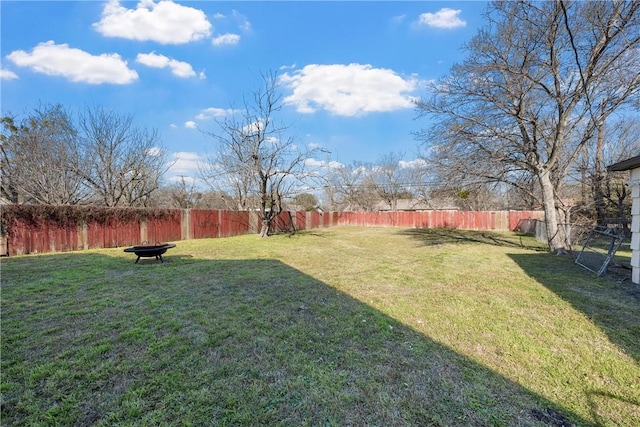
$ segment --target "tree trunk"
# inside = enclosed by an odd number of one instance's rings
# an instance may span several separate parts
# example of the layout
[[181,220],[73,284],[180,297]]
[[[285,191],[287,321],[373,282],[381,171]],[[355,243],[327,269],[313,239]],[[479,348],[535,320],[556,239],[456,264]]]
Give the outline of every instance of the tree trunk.
[[600,225],[606,225],[605,212],[605,205],[603,185],[604,175],[603,177],[602,163],[603,153],[604,131],[604,123],[599,123],[596,147],[594,178],[593,186],[595,207],[596,208],[597,222]]
[[543,206],[545,214],[545,221],[547,232],[548,243],[550,251],[560,254],[567,252],[565,230],[563,224],[559,224],[559,218],[556,206],[555,194],[549,171],[543,169],[538,175],[542,191]]
[[263,219],[262,222],[260,233],[259,232],[260,237],[267,237],[269,232],[270,224],[271,221],[268,219]]
[[582,205],[586,205],[590,199],[591,194],[589,185],[588,180],[588,156],[587,145],[585,144],[581,150],[582,154],[581,174],[581,201]]

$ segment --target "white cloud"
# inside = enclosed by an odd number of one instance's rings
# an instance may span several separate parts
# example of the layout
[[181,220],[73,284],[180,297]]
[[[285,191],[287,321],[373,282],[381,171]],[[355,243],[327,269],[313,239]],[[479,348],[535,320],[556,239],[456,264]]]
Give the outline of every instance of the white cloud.
[[18,79],[18,75],[11,71],[3,69],[0,69],[0,79],[5,80],[9,80]]
[[172,123],[168,125],[170,126],[169,127],[173,129],[179,128],[178,127],[176,124]]
[[196,122],[192,121],[186,121],[184,124],[185,127],[189,129],[193,129],[197,128],[197,126]]
[[198,175],[199,164],[201,163],[202,159],[199,154],[191,152],[175,152],[171,154],[171,159],[172,163],[167,172],[168,175],[172,175],[175,177],[185,176],[186,177],[193,177]]
[[292,94],[284,98],[285,103],[296,107],[297,111],[303,113],[312,113],[319,109],[324,109],[334,114],[342,116],[355,116],[373,112],[386,112],[400,109],[413,108],[412,98],[409,94],[418,88],[419,82],[415,77],[404,79],[392,70],[380,68],[374,68],[370,65],[356,64],[342,65],[342,64],[324,65],[312,64],[290,74],[286,73],[280,76],[280,81],[292,90]]
[[305,165],[316,168],[335,169],[345,167],[342,163],[333,160],[328,162],[325,160],[321,160],[313,158],[308,158],[304,160]]
[[247,18],[246,17],[235,10],[233,10],[232,13],[232,17],[235,22],[238,26],[243,32],[250,32],[252,28],[251,24]]
[[452,29],[466,26],[466,21],[460,19],[459,16],[462,11],[448,8],[443,8],[435,13],[422,13],[419,17],[418,23],[421,25],[426,25],[431,27],[447,29]]
[[242,130],[243,134],[247,134],[258,133],[263,129],[264,129],[264,123],[262,119],[253,122],[242,127]]
[[211,34],[212,24],[207,19],[205,13],[201,10],[177,4],[170,0],[161,0],[156,3],[152,0],[141,0],[134,9],[128,9],[120,4],[119,0],[110,0],[105,6],[102,13],[101,20],[92,25],[98,32],[107,37],[118,37],[132,40],[145,41],[153,41],[163,44],[182,44],[203,39]]
[[161,156],[164,153],[164,149],[157,147],[153,147],[148,150],[147,151],[147,155],[157,157],[157,156]]
[[237,32],[247,33],[251,33],[251,24],[246,17],[235,10],[234,9],[229,17],[218,12],[214,15],[214,19],[218,20],[217,25],[219,27],[234,28],[237,30],[232,32],[228,31],[213,37],[211,41],[212,45],[216,46],[235,45],[239,44],[241,40],[241,35]]
[[212,44],[216,46],[227,45],[234,45],[238,44],[241,38],[241,36],[237,34],[228,33],[216,37],[212,39]]
[[414,168],[418,169],[426,166],[427,164],[425,160],[421,159],[413,159],[415,160],[408,161],[400,160],[398,163],[401,169],[409,168]]
[[402,24],[406,17],[405,13],[401,15],[395,16],[392,19],[392,23],[397,25]]
[[138,54],[136,58],[137,62],[150,67],[159,68],[170,68],[172,73],[176,76],[183,78],[195,77],[197,75],[189,63],[180,61],[152,52],[148,54]]
[[205,120],[216,117],[221,117],[234,114],[238,110],[231,109],[227,109],[211,107],[201,111],[196,117],[196,119],[201,120]]
[[66,44],[57,44],[53,41],[37,44],[30,54],[20,49],[11,53],[6,57],[18,66],[28,67],[37,72],[49,75],[62,76],[74,82],[83,82],[93,84],[109,83],[114,84],[128,84],[138,79],[137,73],[127,67],[127,62],[121,59],[120,55],[114,53],[95,56],[76,48],[71,48]]
[[304,160],[305,165],[312,168],[319,168],[325,165],[326,162],[322,161],[323,160],[318,160],[314,158],[308,158]]

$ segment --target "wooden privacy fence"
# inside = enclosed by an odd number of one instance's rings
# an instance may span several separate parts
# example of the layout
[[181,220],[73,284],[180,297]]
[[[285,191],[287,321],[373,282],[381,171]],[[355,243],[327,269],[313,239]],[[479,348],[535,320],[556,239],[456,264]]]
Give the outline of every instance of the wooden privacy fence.
[[433,210],[431,211],[406,211],[384,212],[343,212],[339,213],[338,225],[375,226],[392,227],[429,228],[449,228],[474,230],[519,231],[530,232],[526,227],[531,219],[544,219],[544,211],[469,211],[447,210]]
[[[228,237],[259,232],[260,225],[259,213],[252,211],[239,211],[188,209],[176,209],[161,217],[136,220],[112,220],[105,223],[86,221],[72,227],[57,224],[53,221],[42,221],[37,223],[15,220],[7,224],[0,246],[0,255],[17,255],[37,253],[58,252],[130,246],[143,243],[170,242],[192,239]],[[542,211],[495,211],[485,212],[448,210],[443,211],[349,212],[283,212],[273,221],[271,233],[332,227],[337,225],[422,228],[449,228],[504,231],[531,231],[526,229],[531,220],[545,218]]]

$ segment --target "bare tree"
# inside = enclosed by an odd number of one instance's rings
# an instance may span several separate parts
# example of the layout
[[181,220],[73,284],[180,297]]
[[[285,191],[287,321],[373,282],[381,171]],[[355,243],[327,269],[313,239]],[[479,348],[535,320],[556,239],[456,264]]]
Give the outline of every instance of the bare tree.
[[449,150],[467,174],[490,180],[512,183],[525,182],[527,176],[535,177],[539,184],[551,251],[563,252],[568,245],[568,234],[564,226],[570,203],[560,197],[562,186],[584,145],[592,141],[597,129],[613,112],[636,105],[640,82],[640,56],[637,51],[640,44],[639,2],[616,0],[605,2],[570,2],[559,0],[552,2],[493,2],[488,11],[489,24],[466,46],[468,57],[464,62],[453,67],[449,76],[433,87],[434,97],[417,103],[419,113],[433,115],[438,119],[432,129],[418,135],[435,152]]
[[340,210],[353,211],[373,211],[379,199],[376,185],[371,176],[372,165],[358,162],[355,162],[349,165],[340,165],[332,169],[332,177],[333,193],[336,203]]
[[153,193],[149,206],[161,208],[186,209],[201,209],[224,210],[235,209],[235,201],[227,194],[223,192],[213,191],[203,191],[199,188],[192,185],[186,178],[183,186],[182,181],[161,187],[157,191]]
[[613,119],[601,124],[598,129],[596,144],[585,147],[579,172],[591,191],[591,204],[585,196],[585,206],[594,210],[597,224],[605,224],[615,218],[626,224],[630,215],[631,204],[630,197],[630,192],[626,184],[626,172],[606,172],[606,166],[636,155],[640,152],[640,120],[636,117],[623,117]]
[[410,177],[406,169],[401,166],[401,162],[404,154],[391,152],[385,155],[381,156],[371,170],[371,176],[375,184],[378,196],[383,201],[388,205],[392,211],[397,210],[397,201],[402,198],[410,197],[409,186],[409,181]]
[[616,217],[622,219],[626,215],[625,210],[630,210],[630,193],[624,184],[624,179],[620,173],[606,172],[606,166],[636,155],[640,152],[640,120],[636,117],[622,117],[616,120],[611,120],[601,124],[598,130],[597,141],[594,148],[587,153],[587,163],[593,196],[593,202],[596,213],[597,223],[602,224],[606,223],[608,218]]
[[72,166],[78,162],[77,133],[71,117],[60,104],[41,107],[35,110],[26,118],[16,123],[14,118],[7,116],[2,118],[3,129],[2,140],[2,196],[14,203],[22,202],[57,205],[73,205],[87,202],[89,194],[84,187],[81,178]]
[[146,206],[152,193],[158,189],[163,175],[168,167],[165,153],[159,145],[159,139],[156,131],[135,127],[132,116],[120,114],[97,107],[95,108],[86,108],[80,117],[81,143],[81,151],[84,162],[76,164],[76,169],[94,194],[95,202],[105,206]]
[[19,198],[15,175],[12,171],[14,159],[14,153],[16,150],[14,147],[16,143],[15,139],[18,133],[18,128],[15,123],[15,117],[9,115],[1,117],[2,130],[0,137],[0,197],[4,200],[11,203],[19,203]]
[[[213,154],[209,155],[206,161],[199,164],[199,176],[216,192],[233,194],[233,196],[227,199],[227,203],[226,208],[242,211],[249,210],[257,210],[259,206],[258,199],[255,194],[254,178],[249,168],[234,164],[238,161],[233,150],[224,151],[220,150]],[[222,137],[224,131],[221,130],[219,134],[205,131],[204,133],[215,138]],[[230,123],[232,119],[229,119],[226,123]],[[218,124],[223,128],[225,124]]]
[[249,209],[255,199],[261,218],[260,236],[268,236],[272,220],[283,210],[283,200],[301,192],[303,182],[310,174],[305,161],[315,153],[314,149],[302,148],[295,143],[295,137],[289,134],[290,128],[276,119],[282,107],[282,96],[279,91],[277,73],[262,74],[263,85],[243,100],[243,109],[237,114],[217,121],[218,130],[204,132],[218,142],[217,150],[207,159],[207,163],[200,169],[202,177],[217,188],[233,194],[238,203],[238,209]]
[[421,155],[422,164],[411,168],[411,182],[415,183],[415,194],[425,204],[433,209],[438,209],[451,206],[464,210],[494,210],[520,208],[532,209],[539,204],[539,187],[529,172],[518,171],[514,168],[503,170],[503,165],[477,156],[466,158],[461,156],[445,144],[432,147],[428,155]]
[[178,182],[163,188],[162,191],[167,195],[169,207],[173,208],[188,209],[197,207],[204,194],[198,190],[194,181],[190,181],[181,176]]

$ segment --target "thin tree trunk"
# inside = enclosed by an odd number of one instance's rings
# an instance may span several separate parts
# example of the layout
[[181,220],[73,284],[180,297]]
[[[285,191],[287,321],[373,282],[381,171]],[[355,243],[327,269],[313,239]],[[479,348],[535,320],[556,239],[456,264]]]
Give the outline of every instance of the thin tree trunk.
[[588,155],[587,146],[586,144],[581,148],[582,154],[581,177],[581,202],[584,206],[587,204],[590,198],[590,190],[588,180]]
[[268,235],[269,230],[270,226],[270,220],[266,219],[263,219],[262,222],[260,233],[259,232],[260,237],[267,237]]
[[605,205],[603,185],[603,175],[602,166],[604,135],[604,123],[600,123],[598,129],[598,133],[596,145],[595,168],[593,187],[595,208],[596,208],[597,222],[600,226],[606,224],[605,213]]

